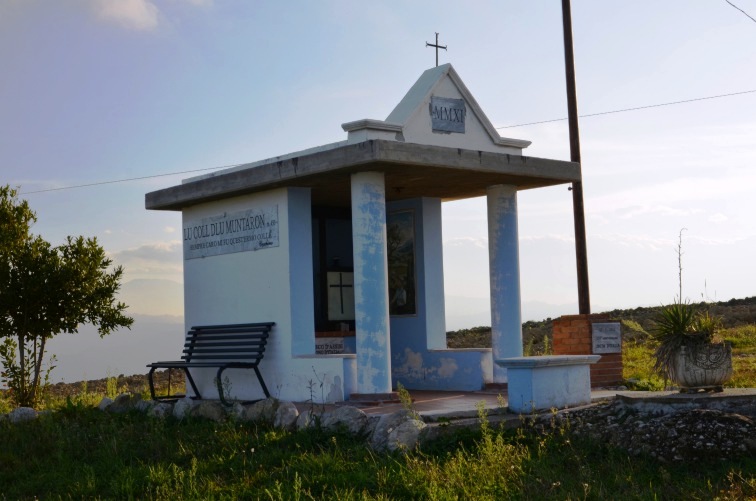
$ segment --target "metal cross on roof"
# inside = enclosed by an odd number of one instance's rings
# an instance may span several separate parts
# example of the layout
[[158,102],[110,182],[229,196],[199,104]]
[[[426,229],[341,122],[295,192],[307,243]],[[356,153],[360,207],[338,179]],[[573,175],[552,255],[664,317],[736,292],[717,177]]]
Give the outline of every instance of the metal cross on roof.
[[428,46],[435,47],[436,49],[436,68],[438,65],[438,50],[441,49],[447,50],[447,46],[441,46],[438,44],[438,40],[439,34],[437,31],[435,34],[436,38],[436,42],[437,43],[433,44],[426,42],[426,47]]

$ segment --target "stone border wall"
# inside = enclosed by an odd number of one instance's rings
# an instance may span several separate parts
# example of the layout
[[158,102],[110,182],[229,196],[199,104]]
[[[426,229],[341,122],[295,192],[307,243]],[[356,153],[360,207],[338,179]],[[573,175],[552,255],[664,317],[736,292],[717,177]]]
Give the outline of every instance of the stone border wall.
[[[553,350],[555,355],[577,355],[592,354],[592,333],[591,326],[593,322],[606,322],[611,320],[607,314],[590,314],[588,315],[567,315],[553,320]],[[619,385],[623,380],[623,368],[622,353],[617,354],[602,354],[599,362],[590,366],[591,382],[591,387],[601,387]]]

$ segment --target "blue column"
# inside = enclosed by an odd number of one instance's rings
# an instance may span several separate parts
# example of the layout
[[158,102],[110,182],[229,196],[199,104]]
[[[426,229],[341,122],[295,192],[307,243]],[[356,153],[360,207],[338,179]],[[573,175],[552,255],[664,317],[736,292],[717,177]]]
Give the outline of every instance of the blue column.
[[312,313],[314,306],[313,281],[313,267],[311,193],[310,188],[287,188],[288,219],[289,233],[289,285],[291,306],[290,310],[291,320],[292,355],[310,355],[315,352],[314,331],[315,331],[314,320]]
[[[519,268],[517,209],[517,187],[507,185],[495,185],[487,188],[487,200],[491,306],[492,322],[492,344],[493,360],[510,357],[522,357],[522,331]],[[506,369],[493,364],[494,383],[507,383]]]
[[388,296],[388,273],[386,249],[386,211],[384,174],[377,172],[363,172],[353,174],[351,180],[355,310],[356,330],[357,394],[385,394],[391,392],[391,371]]

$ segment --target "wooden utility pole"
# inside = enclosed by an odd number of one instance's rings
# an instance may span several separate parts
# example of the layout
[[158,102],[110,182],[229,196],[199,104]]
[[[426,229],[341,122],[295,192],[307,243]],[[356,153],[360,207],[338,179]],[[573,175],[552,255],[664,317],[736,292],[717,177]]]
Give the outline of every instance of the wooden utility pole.
[[[570,0],[562,0],[563,29],[564,43],[565,68],[568,108],[568,116],[571,162],[581,163],[578,117],[573,48]],[[591,314],[590,302],[585,221],[582,181],[572,182],[574,231],[575,235],[579,310],[580,314]]]

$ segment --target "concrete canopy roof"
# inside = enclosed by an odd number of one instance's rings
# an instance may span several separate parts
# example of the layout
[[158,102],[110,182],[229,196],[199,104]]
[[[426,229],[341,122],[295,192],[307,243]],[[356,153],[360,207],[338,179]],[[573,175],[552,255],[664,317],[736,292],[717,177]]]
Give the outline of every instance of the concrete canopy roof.
[[211,201],[284,187],[300,187],[311,188],[313,206],[349,207],[351,203],[350,175],[355,172],[376,171],[385,173],[386,201],[392,201],[420,197],[433,197],[448,201],[485,195],[487,187],[500,184],[515,185],[521,190],[581,181],[580,165],[576,163],[510,154],[487,152],[386,140],[374,139],[352,144],[340,143],[329,149],[302,152],[300,156],[293,155],[239,167],[212,175],[186,181],[180,185],[146,194],[146,208],[156,210],[176,210]]

